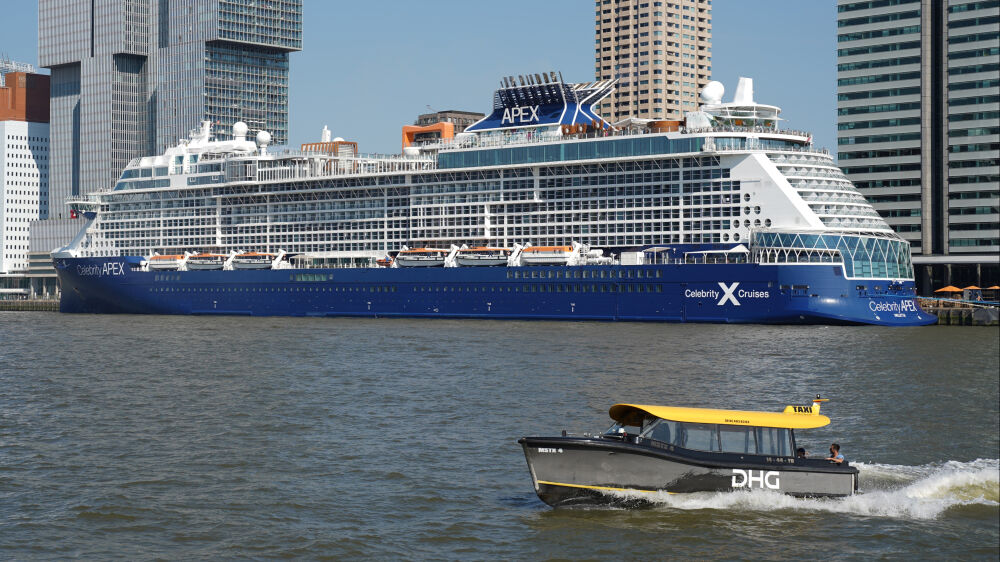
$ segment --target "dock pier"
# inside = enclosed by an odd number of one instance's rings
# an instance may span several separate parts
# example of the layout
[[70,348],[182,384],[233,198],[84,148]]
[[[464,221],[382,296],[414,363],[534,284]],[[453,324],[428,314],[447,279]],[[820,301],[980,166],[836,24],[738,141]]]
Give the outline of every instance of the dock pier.
[[34,311],[59,312],[59,300],[51,299],[38,299],[20,300],[0,300],[0,312],[7,311]]

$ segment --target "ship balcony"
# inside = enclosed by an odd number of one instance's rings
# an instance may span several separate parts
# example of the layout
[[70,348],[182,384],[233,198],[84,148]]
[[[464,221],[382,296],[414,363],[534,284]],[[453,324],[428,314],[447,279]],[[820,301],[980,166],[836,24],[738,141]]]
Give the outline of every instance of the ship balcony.
[[846,176],[838,169],[833,169],[814,167],[791,167],[779,166],[779,171],[787,178],[828,178],[846,180]]
[[799,179],[793,182],[793,178],[788,180],[792,187],[799,190],[807,189],[812,190],[837,191],[852,193],[859,193],[854,186],[845,180],[840,181],[809,179]]
[[799,192],[800,197],[805,201],[811,203],[815,202],[820,203],[844,203],[860,205],[868,205],[868,202],[859,194],[846,193],[838,191],[816,191],[807,190]]
[[822,216],[845,217],[876,218],[881,218],[879,214],[872,208],[868,206],[858,205],[833,205],[821,203],[811,203],[810,208],[818,215]]

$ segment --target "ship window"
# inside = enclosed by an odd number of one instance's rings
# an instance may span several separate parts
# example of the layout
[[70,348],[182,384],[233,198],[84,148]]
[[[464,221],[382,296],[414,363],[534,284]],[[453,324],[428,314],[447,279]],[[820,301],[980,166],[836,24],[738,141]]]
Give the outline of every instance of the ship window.
[[783,428],[756,428],[756,434],[758,446],[758,454],[776,456],[792,456],[793,451],[791,431]]
[[719,429],[722,451],[729,453],[755,454],[757,449],[754,429],[746,427],[720,425]]

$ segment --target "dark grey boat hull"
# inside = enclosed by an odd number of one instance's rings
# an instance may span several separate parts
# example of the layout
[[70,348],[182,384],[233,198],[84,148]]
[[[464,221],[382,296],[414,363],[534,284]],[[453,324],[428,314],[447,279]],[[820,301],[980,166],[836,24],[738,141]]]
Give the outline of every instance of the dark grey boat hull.
[[751,455],[708,453],[685,450],[647,440],[625,441],[607,438],[550,438],[528,437],[520,439],[538,497],[551,506],[563,506],[581,504],[642,502],[642,493],[656,491],[674,493],[711,492],[763,489],[797,496],[824,497],[848,496],[856,492],[858,469],[817,460]]

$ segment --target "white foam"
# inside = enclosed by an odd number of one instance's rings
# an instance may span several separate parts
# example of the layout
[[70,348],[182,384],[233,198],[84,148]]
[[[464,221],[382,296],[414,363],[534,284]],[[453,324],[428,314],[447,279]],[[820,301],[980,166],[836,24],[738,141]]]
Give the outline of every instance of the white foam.
[[975,504],[1000,507],[1000,461],[993,459],[979,459],[969,462],[949,461],[945,463],[919,466],[854,463],[860,470],[860,494],[848,497],[815,499],[797,498],[772,491],[755,490],[751,491],[683,494],[649,493],[627,494],[628,496],[650,500],[664,508],[688,510],[714,509],[725,510],[764,511],[787,510],[820,511],[868,516],[921,519],[933,519],[956,507]]

